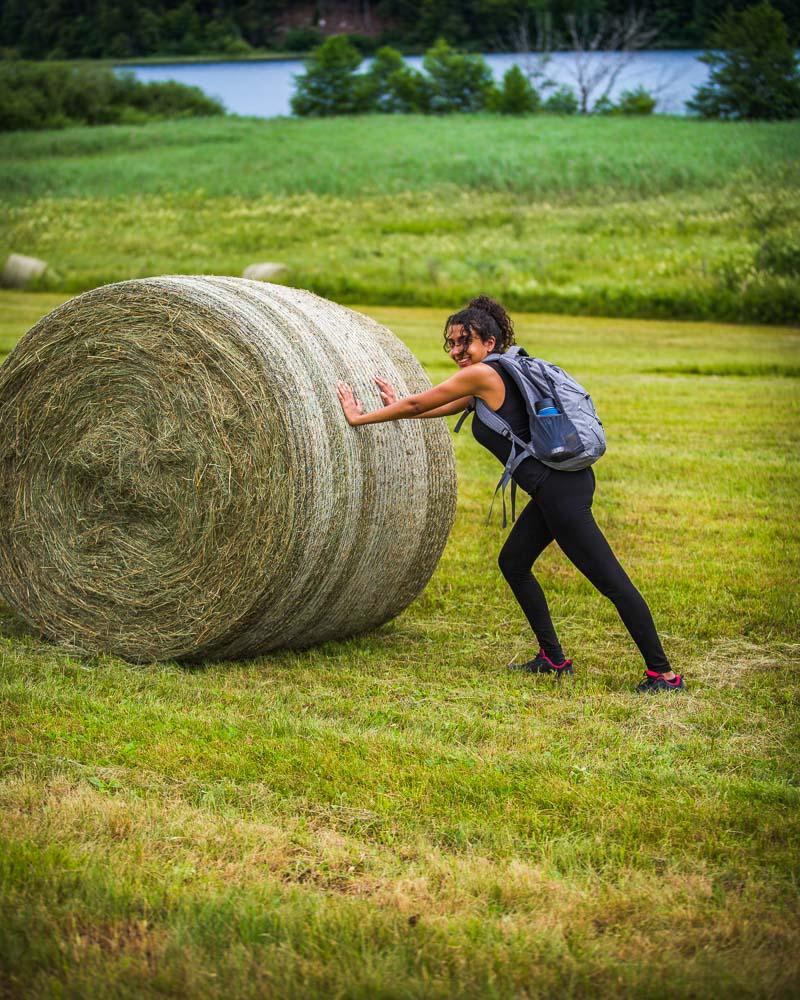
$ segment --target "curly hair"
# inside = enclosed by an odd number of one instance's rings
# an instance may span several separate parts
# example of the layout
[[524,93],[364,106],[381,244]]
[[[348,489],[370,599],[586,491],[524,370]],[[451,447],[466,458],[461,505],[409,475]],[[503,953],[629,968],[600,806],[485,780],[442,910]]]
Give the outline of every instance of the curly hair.
[[450,329],[455,326],[461,326],[467,332],[468,342],[474,336],[478,336],[485,344],[491,337],[495,339],[495,352],[503,353],[514,344],[514,334],[513,321],[503,306],[497,301],[486,295],[481,295],[470,300],[467,306],[447,318],[444,328],[444,351],[449,351],[447,343]]

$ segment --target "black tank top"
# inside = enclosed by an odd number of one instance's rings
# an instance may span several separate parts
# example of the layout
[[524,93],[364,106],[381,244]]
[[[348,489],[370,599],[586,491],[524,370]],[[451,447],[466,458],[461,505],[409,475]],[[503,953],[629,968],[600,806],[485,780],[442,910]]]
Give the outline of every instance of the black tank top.
[[[525,441],[530,441],[529,418],[524,400],[512,377],[503,370],[497,361],[483,362],[499,373],[505,387],[505,399],[496,413],[509,424],[514,434]],[[511,442],[493,430],[480,420],[476,411],[472,420],[472,432],[476,440],[494,454],[503,465],[507,462],[511,449]],[[549,474],[549,468],[533,457],[528,457],[521,462],[513,476],[519,487],[532,496]]]

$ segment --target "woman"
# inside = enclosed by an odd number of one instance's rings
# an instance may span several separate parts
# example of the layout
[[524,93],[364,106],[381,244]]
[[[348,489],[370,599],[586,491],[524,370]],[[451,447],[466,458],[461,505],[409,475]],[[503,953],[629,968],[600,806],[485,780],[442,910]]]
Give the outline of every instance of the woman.
[[[644,692],[683,690],[683,678],[673,672],[662,647],[647,604],[628,578],[593,518],[591,507],[596,482],[592,468],[567,472],[555,470],[530,457],[519,464],[513,478],[532,498],[514,525],[499,555],[499,566],[538,639],[540,650],[534,659],[511,668],[562,677],[573,672],[572,661],[566,657],[559,642],[542,589],[531,571],[535,561],[553,539],[593,585],[612,601],[645,660],[645,675],[637,690]],[[401,419],[442,417],[463,411],[476,396],[505,419],[519,438],[530,441],[529,420],[525,404],[512,378],[494,361],[484,361],[491,353],[504,353],[514,342],[513,322],[503,307],[488,296],[480,296],[448,318],[444,329],[445,349],[460,369],[454,376],[426,391],[398,400],[391,385],[379,376],[375,378],[384,408],[366,414],[346,383],[337,383],[338,396],[348,422],[354,426]],[[512,443],[484,424],[475,413],[472,423],[474,437],[505,465]]]

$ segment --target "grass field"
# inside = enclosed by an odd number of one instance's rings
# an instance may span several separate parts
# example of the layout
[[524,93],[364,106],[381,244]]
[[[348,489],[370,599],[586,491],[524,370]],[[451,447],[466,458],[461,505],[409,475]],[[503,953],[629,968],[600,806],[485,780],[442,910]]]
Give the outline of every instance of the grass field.
[[793,323],[800,314],[800,125],[796,123],[716,123],[664,118],[641,120],[539,117],[510,121],[491,116],[458,115],[443,119],[407,116],[307,121],[227,119],[0,135],[0,250],[41,256],[51,264],[50,287],[74,292],[119,279],[162,273],[239,273],[251,262],[276,259],[289,265],[288,281],[341,301],[447,307],[486,286],[514,308],[553,312]]
[[[463,433],[455,440],[460,482],[458,519],[441,563],[425,593],[398,619],[372,634],[308,650],[189,670],[170,664],[142,667],[103,657],[83,660],[42,643],[8,610],[0,612],[0,672],[4,750],[0,791],[0,992],[7,996],[384,997],[632,996],[793,997],[800,991],[798,688],[792,679],[800,648],[797,535],[800,333],[793,329],[521,315],[519,340],[589,384],[608,432],[610,450],[597,467],[596,517],[653,609],[671,659],[690,685],[684,696],[644,699],[633,693],[641,665],[614,611],[554,550],[541,557],[539,572],[577,676],[571,683],[508,674],[504,665],[535,650],[525,625],[495,565],[504,532],[483,523],[497,472],[493,459]],[[441,311],[372,308],[418,355],[434,380],[449,370],[440,346]],[[59,298],[3,293],[0,352]]]

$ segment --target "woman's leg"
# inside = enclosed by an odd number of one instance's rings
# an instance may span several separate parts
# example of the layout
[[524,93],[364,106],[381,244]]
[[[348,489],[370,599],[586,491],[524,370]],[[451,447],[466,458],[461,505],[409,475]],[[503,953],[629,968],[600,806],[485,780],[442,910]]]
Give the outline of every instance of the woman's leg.
[[568,557],[596,588],[613,602],[622,620],[640,651],[649,670],[670,674],[671,668],[663,649],[648,606],[623,569],[594,519],[591,509],[595,483],[593,470],[586,469],[579,472],[553,472],[545,481],[536,495],[536,502],[554,538]]
[[536,559],[553,539],[553,535],[535,501],[530,501],[513,526],[499,555],[498,561],[501,571],[527,618],[540,646],[554,663],[561,663],[565,658],[558,640],[544,593],[532,573],[532,567]]

